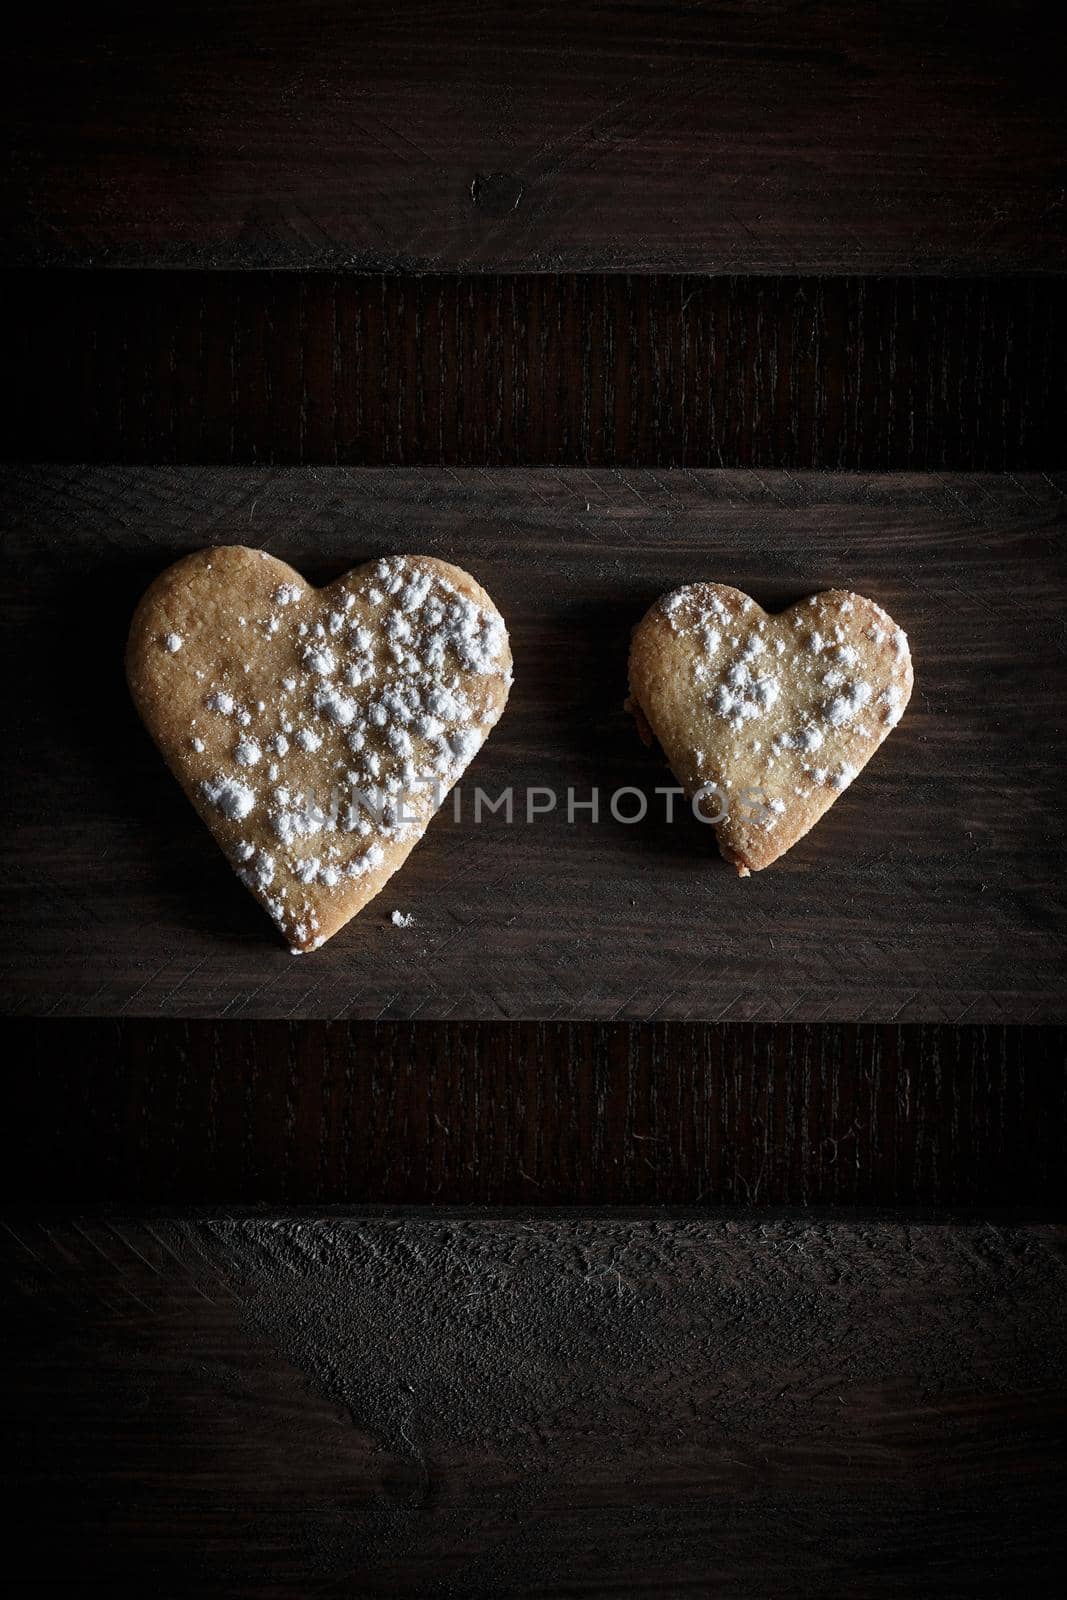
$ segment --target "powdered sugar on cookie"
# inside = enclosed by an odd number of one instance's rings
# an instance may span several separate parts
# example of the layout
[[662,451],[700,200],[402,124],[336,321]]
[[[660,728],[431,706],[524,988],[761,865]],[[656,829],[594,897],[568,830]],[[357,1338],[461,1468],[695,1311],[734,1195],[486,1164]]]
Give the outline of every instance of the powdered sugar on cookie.
[[735,806],[728,821],[717,828],[723,850],[743,872],[769,863],[801,836],[856,776],[902,714],[911,691],[912,673],[906,636],[878,604],[842,590],[816,594],[776,617],[762,612],[748,596],[728,586],[704,583],[673,591],[655,605],[635,632],[631,655],[631,698],[663,745],[674,771],[690,793],[707,784],[727,793],[759,795],[746,816]]
[[[131,687],[150,728],[232,859],[235,867],[299,951],[316,947],[376,892],[411,848],[502,712],[511,682],[511,660],[504,620],[469,576],[430,558],[393,557],[354,572],[321,594],[293,580],[275,559],[237,548],[189,558],[158,580],[136,617],[127,658]],[[180,672],[169,644],[155,655],[169,664],[155,669],[140,643],[157,588],[176,617],[175,594],[193,616],[210,605],[214,627],[200,626]]]

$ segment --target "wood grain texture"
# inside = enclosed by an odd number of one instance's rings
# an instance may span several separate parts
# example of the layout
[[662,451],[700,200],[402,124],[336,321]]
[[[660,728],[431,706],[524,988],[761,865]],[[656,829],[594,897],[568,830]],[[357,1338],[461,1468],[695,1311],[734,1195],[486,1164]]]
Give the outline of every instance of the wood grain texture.
[[1064,1230],[1051,1226],[942,1225],[913,1218],[874,1221],[522,1213],[488,1218],[444,1212],[427,1215],[9,1216],[0,1234],[7,1285],[4,1492],[11,1517],[4,1565],[15,1594],[147,1591],[167,1597],[450,1596],[544,1600],[573,1595],[999,1596],[1054,1594],[1065,1562]]
[[1062,279],[921,279],[574,276],[398,277],[279,273],[154,273],[10,273],[4,454],[30,459],[385,465],[606,465],[905,470],[1019,470],[1063,466],[1067,419],[1067,283]]
[[1061,1028],[760,1024],[180,1023],[133,1019],[119,1022],[15,1022],[6,1024],[7,1075],[0,1200],[11,1205],[118,1203],[137,1206],[217,1203],[322,1204],[946,1206],[991,1212],[1009,1207],[1061,1218],[1067,1168],[1067,1031]]
[[[5,1009],[24,1014],[420,1018],[1055,1021],[1063,1018],[1063,745],[1062,488],[1046,478],[827,477],[760,474],[35,468],[5,474],[2,509],[7,582],[2,614],[7,676],[8,825],[3,838]],[[121,652],[129,614],[142,587],[169,559],[211,541],[261,544],[322,581],[375,554],[415,549],[455,560],[484,581],[510,624],[517,680],[507,714],[467,776],[465,821],[442,813],[390,892],[312,960],[292,961],[194,818],[136,721],[121,678]],[[882,601],[910,632],[918,688],[905,720],[868,770],[812,834],[772,871],[741,882],[719,861],[709,830],[682,816],[667,824],[660,758],[642,748],[622,707],[628,631],[657,593],[702,575],[735,582],[772,609],[822,587],[855,587]],[[578,800],[634,785],[650,802],[646,821],[631,827],[566,809],[566,789]],[[516,822],[498,813],[473,825],[474,791],[518,790]],[[557,810],[526,822],[526,792],[543,785],[562,791]],[[415,915],[410,931],[388,926],[394,905]]]
[[4,186],[5,260],[33,264],[544,271],[858,272],[1061,271],[1066,266],[1061,13],[1034,0],[903,0],[889,9],[868,0],[847,7],[734,0],[699,7],[670,1],[429,5],[417,0],[376,8],[325,0],[310,12],[280,0],[178,0],[157,9],[114,1],[79,13],[45,4],[23,18],[4,54],[10,156]]

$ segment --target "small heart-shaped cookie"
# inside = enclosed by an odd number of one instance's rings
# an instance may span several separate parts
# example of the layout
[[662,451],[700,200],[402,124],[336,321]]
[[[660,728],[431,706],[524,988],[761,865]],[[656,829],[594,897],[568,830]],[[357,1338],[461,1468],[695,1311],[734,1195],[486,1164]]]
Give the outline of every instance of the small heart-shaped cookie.
[[715,818],[719,849],[742,876],[770,865],[810,829],[854,779],[899,720],[911,694],[913,678],[907,636],[875,602],[842,590],[825,591],[771,616],[740,590],[715,583],[694,583],[664,596],[651,608],[633,633],[629,663],[630,703],[643,735],[655,734],[676,777],[690,798],[707,789],[699,803],[706,816]]
[[135,704],[162,754],[241,879],[276,921],[295,954],[318,948],[375,896],[405,859],[505,708],[511,681],[511,657],[505,623],[485,591],[462,569],[423,555],[389,558],[355,569],[325,589],[315,590],[291,567],[261,551],[236,546],[203,550],[172,565],[149,587],[133,618],[126,655],[127,676]]

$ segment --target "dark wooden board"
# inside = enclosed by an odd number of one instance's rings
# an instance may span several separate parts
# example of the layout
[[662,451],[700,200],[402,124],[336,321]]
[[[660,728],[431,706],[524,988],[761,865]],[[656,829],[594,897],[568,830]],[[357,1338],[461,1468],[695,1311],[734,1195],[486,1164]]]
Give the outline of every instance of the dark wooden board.
[[370,7],[325,0],[310,11],[287,0],[181,0],[160,6],[114,2],[85,9],[42,5],[24,14],[5,42],[4,260],[26,264],[546,271],[855,272],[1062,271],[1066,265],[1062,9],[1032,0],[925,0],[793,5],[734,0],[703,6],[674,3],[427,4],[420,0]]
[[1064,1229],[1047,1225],[942,1224],[910,1217],[878,1219],[519,1213],[493,1217],[445,1212],[400,1215],[8,1216],[0,1231],[7,1298],[3,1371],[5,1578],[13,1595],[90,1592],[304,1599],[308,1594],[546,1600],[567,1596],[1000,1597],[1057,1593],[1066,1557]]
[[323,1204],[941,1206],[1062,1218],[1067,1194],[1067,1029],[1043,1027],[791,1024],[173,1022],[143,1019],[65,1022],[55,1020],[6,1023],[5,1135],[0,1146],[0,1204]]
[[358,276],[345,273],[29,272],[9,273],[3,454],[28,459],[385,465],[608,465],[907,470],[1024,470],[1063,466],[1067,423],[1067,279],[912,279],[631,276]]
[[[45,468],[9,470],[3,484],[8,800],[3,840],[5,1008],[23,1014],[412,1018],[463,1017],[992,1021],[1063,1019],[1064,691],[1062,488],[1048,478],[806,477],[774,474]],[[466,823],[442,813],[390,890],[312,960],[293,961],[193,816],[134,718],[122,681],[121,652],[130,610],[142,586],[173,556],[211,542],[251,542],[295,562],[315,582],[384,551],[427,550],[469,566],[494,594],[511,626],[518,682],[506,716],[468,775]],[[741,881],[717,857],[710,830],[681,817],[670,827],[654,788],[667,780],[659,756],[642,748],[623,709],[628,631],[659,592],[700,576],[739,583],[772,609],[832,584],[854,587],[883,601],[912,636],[918,688],[903,725],[816,831],[773,870]],[[645,824],[567,822],[564,808],[533,822],[470,818],[475,784],[495,795],[545,785],[587,794],[637,785],[651,800]],[[415,915],[409,931],[389,926],[394,906]]]

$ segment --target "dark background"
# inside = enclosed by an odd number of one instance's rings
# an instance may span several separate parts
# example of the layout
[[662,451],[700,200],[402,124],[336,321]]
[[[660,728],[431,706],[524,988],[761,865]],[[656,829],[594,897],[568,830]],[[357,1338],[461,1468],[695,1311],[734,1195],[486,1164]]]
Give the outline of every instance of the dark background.
[[[4,44],[4,312],[5,981],[5,1495],[15,1514],[5,1564],[16,1593],[122,1589],[171,1595],[1044,1595],[1059,1591],[1065,1553],[1063,1172],[1067,1141],[1062,980],[1063,505],[1067,186],[1062,20],[1039,4],[426,5],[230,4],[37,6]],[[475,1003],[478,945],[431,1022],[403,964],[353,951],[272,1009],[256,997],[267,938],[150,763],[111,669],[135,592],[179,547],[238,537],[263,485],[286,553],[314,574],[340,559],[343,518],[365,484],[329,472],[438,467],[449,487],[408,496],[455,541],[474,506],[493,561],[536,547],[544,611],[553,563],[626,602],[693,544],[661,512],[716,468],[757,589],[807,581],[816,560],[883,564],[944,653],[859,805],[885,803],[925,751],[935,797],[975,776],[961,729],[986,729],[1002,760],[976,793],[974,854],[910,850],[895,808],[884,845],[925,917],[880,911],[843,801],[838,839],[852,865],[819,899],[817,872],[781,888],[830,930],[822,987],[744,949],[744,983],[670,1004],[668,984],[608,1020],[604,971],[560,944],[562,1007]],[[608,502],[647,501],[628,542],[589,531],[585,470]],[[356,521],[359,543],[407,536],[401,490]],[[550,695],[552,639],[531,628],[523,645]],[[532,875],[519,900],[545,909],[542,957],[554,901]],[[852,504],[862,539],[837,531]]]

